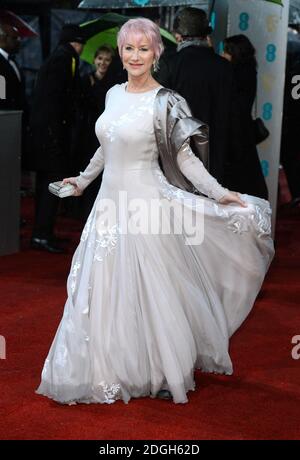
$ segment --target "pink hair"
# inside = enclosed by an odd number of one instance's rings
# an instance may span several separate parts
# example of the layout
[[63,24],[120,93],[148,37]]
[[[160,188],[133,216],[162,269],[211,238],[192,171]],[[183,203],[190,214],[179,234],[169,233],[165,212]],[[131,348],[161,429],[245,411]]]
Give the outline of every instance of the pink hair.
[[145,35],[149,41],[154,52],[155,58],[158,61],[164,49],[160,33],[159,27],[152,21],[148,19],[144,18],[129,19],[121,28],[118,34],[118,46],[120,57],[122,57],[122,50],[126,43],[130,34],[134,34],[140,36]]

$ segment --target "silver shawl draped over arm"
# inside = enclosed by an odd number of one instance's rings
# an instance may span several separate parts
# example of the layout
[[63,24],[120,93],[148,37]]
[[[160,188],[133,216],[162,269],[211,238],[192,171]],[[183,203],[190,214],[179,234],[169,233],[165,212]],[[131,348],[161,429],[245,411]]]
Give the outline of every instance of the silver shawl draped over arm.
[[184,98],[172,90],[165,88],[161,88],[157,93],[154,106],[154,128],[161,162],[164,173],[168,181],[173,185],[189,192],[195,193],[199,193],[188,179],[181,172],[177,162],[177,157],[178,153],[186,141],[192,141],[193,149],[194,154],[201,160],[207,170],[209,167],[209,146],[208,125],[192,117],[190,109]]

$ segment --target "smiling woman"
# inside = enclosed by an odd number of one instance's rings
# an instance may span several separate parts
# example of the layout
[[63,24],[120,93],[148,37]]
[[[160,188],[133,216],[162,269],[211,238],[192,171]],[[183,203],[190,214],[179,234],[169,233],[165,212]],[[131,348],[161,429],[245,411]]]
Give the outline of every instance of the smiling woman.
[[158,82],[151,76],[151,69],[155,67],[158,60],[164,49],[160,35],[157,32],[157,27],[153,22],[143,18],[133,20],[129,20],[121,29],[118,36],[118,48],[124,67],[128,73],[128,81],[127,92],[142,92],[150,90],[160,86]]
[[[96,70],[94,77],[98,79],[102,79],[105,75],[108,70],[108,69],[112,62],[113,58],[115,54],[114,50],[108,45],[102,45],[96,50],[94,58],[94,63]],[[92,86],[94,82],[92,79]]]
[[209,173],[190,147],[190,139],[195,140],[195,147],[204,154],[208,145],[208,130],[206,125],[193,117],[185,100],[177,93],[160,86],[151,75],[151,67],[163,49],[158,26],[146,19],[129,20],[121,29],[118,44],[121,58],[128,73],[128,83],[117,84],[108,91],[104,111],[95,124],[100,145],[86,169],[79,176],[64,179],[64,183],[74,184],[78,196],[104,170],[102,184],[82,234],[80,243],[74,255],[67,285],[68,296],[63,317],[44,365],[41,384],[37,392],[63,403],[112,403],[120,399],[127,403],[132,398],[148,396],[171,399],[176,403],[187,403],[187,391],[195,390],[194,369],[200,367],[203,371],[232,374],[232,364],[228,349],[229,338],[245,319],[251,309],[273,255],[273,245],[270,236],[269,202],[247,195],[241,196],[222,187]]

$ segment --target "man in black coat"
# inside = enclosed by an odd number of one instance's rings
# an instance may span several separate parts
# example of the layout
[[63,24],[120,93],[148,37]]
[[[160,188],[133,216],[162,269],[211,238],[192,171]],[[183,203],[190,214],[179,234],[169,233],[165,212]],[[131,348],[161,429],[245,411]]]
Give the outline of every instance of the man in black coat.
[[14,59],[14,55],[19,51],[20,45],[20,36],[18,30],[14,27],[8,24],[2,23],[0,21],[0,76],[4,77],[5,83],[5,98],[0,98],[0,110],[24,110],[26,105],[25,100],[25,88],[20,70]]
[[49,193],[48,188],[49,183],[61,179],[72,172],[72,129],[74,125],[78,102],[80,95],[79,60],[85,41],[84,34],[78,25],[68,24],[62,28],[59,45],[41,67],[37,77],[33,101],[31,121],[31,126],[33,137],[33,150],[32,167],[36,172],[36,215],[31,244],[33,248],[46,250],[50,252],[62,252],[61,248],[55,244],[54,228],[59,201],[57,197]]
[[223,186],[225,182],[226,170],[232,143],[237,115],[234,111],[234,103],[235,94],[233,73],[230,64],[214,52],[208,41],[208,37],[212,30],[209,25],[205,11],[196,8],[188,7],[180,11],[174,21],[174,30],[176,39],[178,43],[177,52],[161,59],[157,76],[158,81],[164,86],[175,90],[187,100],[194,117],[209,125],[210,144],[209,171]]

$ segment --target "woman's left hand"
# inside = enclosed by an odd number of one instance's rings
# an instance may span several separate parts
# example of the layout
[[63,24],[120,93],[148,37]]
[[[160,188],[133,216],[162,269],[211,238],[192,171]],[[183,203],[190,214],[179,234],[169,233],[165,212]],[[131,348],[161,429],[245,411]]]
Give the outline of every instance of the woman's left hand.
[[240,196],[237,192],[228,191],[219,201],[220,204],[222,204],[226,205],[231,203],[235,203],[241,206],[242,207],[247,207],[247,203],[242,200]]

